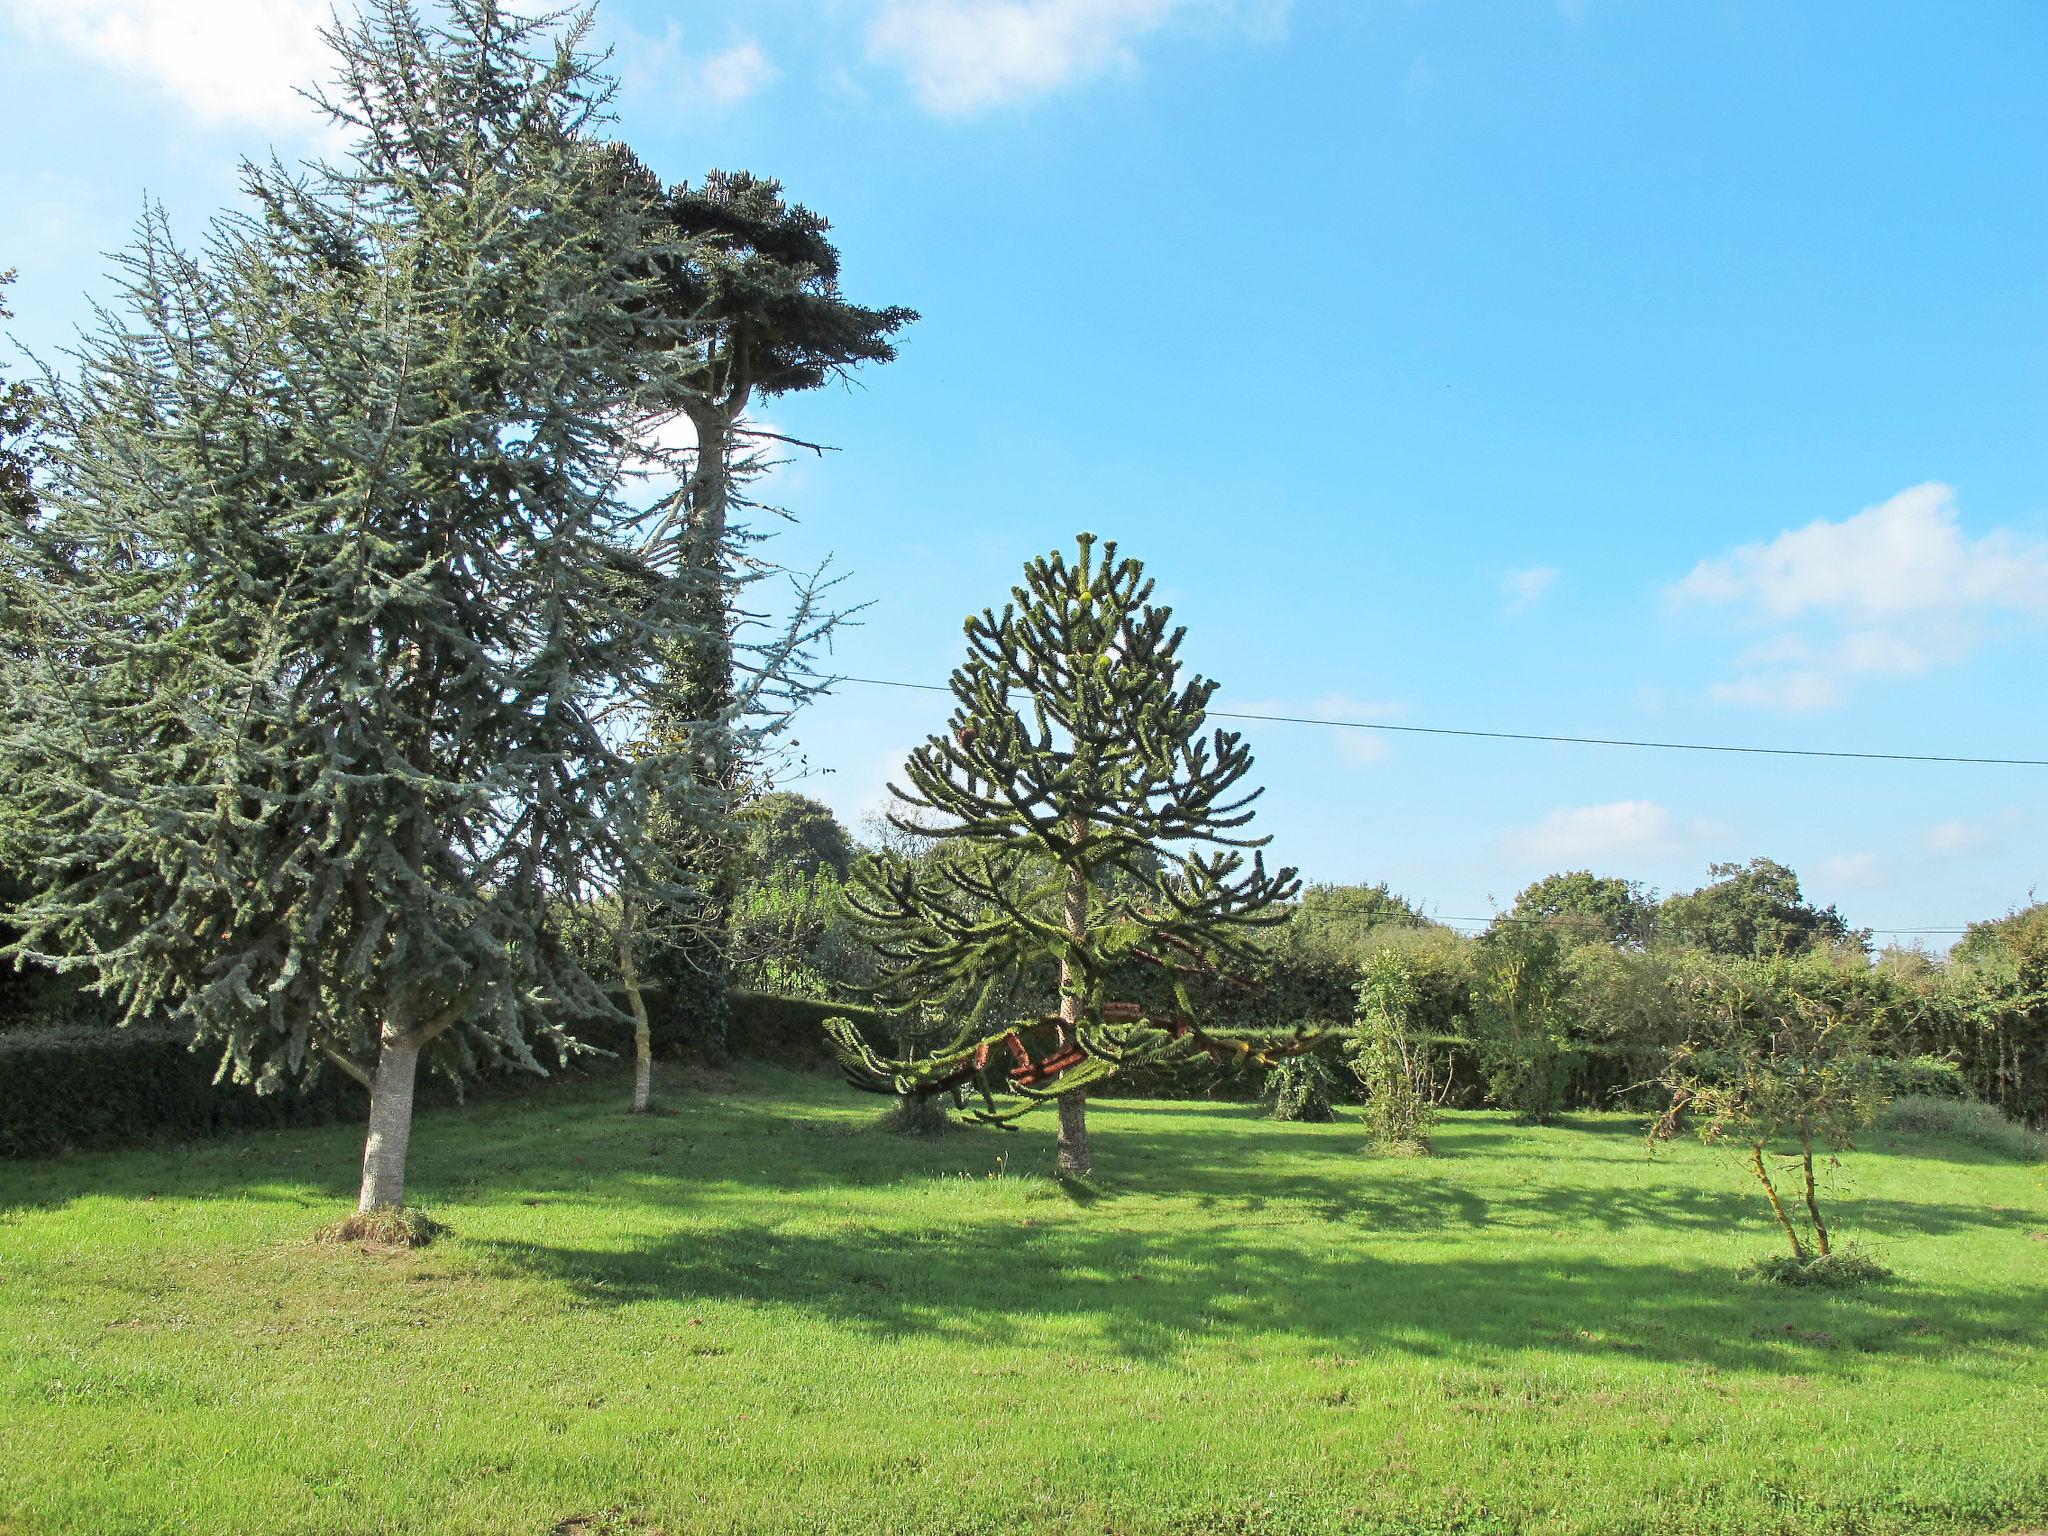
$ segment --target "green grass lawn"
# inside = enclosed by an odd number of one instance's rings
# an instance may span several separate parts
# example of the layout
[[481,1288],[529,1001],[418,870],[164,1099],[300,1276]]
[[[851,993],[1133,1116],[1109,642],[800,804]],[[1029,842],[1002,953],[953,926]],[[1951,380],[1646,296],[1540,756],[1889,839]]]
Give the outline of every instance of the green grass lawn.
[[2048,1520],[2048,1192],[2043,1169],[1940,1143],[1871,1143],[1836,1176],[1838,1226],[1900,1272],[1896,1285],[1851,1293],[1797,1293],[1738,1282],[1737,1266],[1772,1249],[1774,1234],[1734,1162],[1691,1144],[1648,1158],[1632,1119],[1593,1116],[1541,1131],[1480,1113],[1449,1116],[1432,1160],[1369,1159],[1357,1125],[1277,1126],[1245,1108],[1125,1102],[1095,1108],[1099,1187],[1083,1200],[1050,1180],[1050,1122],[915,1143],[870,1129],[878,1104],[822,1079],[754,1069],[636,1122],[610,1080],[424,1116],[414,1133],[413,1198],[454,1230],[430,1249],[390,1256],[312,1245],[308,1233],[347,1208],[360,1132],[335,1126],[0,1169],[0,1533],[680,1533],[1945,1532],[2006,1530]]

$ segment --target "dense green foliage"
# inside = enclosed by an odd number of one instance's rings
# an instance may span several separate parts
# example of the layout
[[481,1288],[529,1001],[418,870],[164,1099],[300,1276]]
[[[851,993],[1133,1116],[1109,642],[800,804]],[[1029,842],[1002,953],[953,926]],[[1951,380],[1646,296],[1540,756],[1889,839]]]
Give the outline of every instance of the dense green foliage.
[[1658,937],[1668,943],[1737,958],[1791,955],[1854,941],[1868,948],[1868,935],[1856,935],[1833,906],[1820,910],[1804,900],[1796,874],[1789,867],[1764,857],[1744,863],[1718,863],[1710,866],[1710,883],[1690,892],[1678,893],[1666,898],[1656,913]]
[[746,803],[739,812],[748,874],[755,878],[789,875],[808,878],[827,872],[842,881],[848,876],[857,851],[854,839],[826,806],[812,798],[784,791],[760,794]]
[[1831,1293],[1739,1284],[1733,1271],[1770,1240],[1761,1205],[1697,1143],[1645,1158],[1634,1116],[1589,1116],[1571,1128],[1530,1128],[1493,1113],[1443,1115],[1431,1161],[1361,1159],[1359,1125],[1275,1125],[1251,1108],[1103,1102],[1098,1198],[1084,1205],[1049,1177],[1051,1144],[975,1130],[924,1141],[873,1134],[871,1105],[827,1079],[745,1070],[692,1096],[688,1113],[629,1120],[620,1079],[428,1114],[414,1169],[418,1203],[452,1230],[428,1248],[386,1257],[309,1245],[307,1230],[342,1198],[350,1133],[340,1126],[218,1140],[181,1150],[0,1167],[0,1510],[35,1536],[174,1530],[184,1536],[525,1536],[576,1527],[605,1536],[864,1536],[883,1531],[1009,1536],[1115,1530],[1122,1536],[1441,1536],[1524,1531],[1559,1536],[1663,1536],[1874,1536],[2024,1529],[2048,1523],[2048,1366],[2039,1303],[2048,1196],[2040,1171],[1940,1137],[1865,1135],[1838,1223],[1900,1274],[1892,1286]]
[[1338,1078],[1315,1053],[1302,1053],[1279,1060],[1268,1070],[1264,1097],[1270,1117],[1278,1121],[1312,1123],[1328,1123],[1337,1118],[1333,1101]]
[[1472,998],[1472,1028],[1489,1101],[1543,1124],[1566,1108],[1572,1075],[1582,1053],[1571,1032],[1565,993],[1565,942],[1549,927],[1508,922],[1496,924],[1478,943]]
[[1600,877],[1584,870],[1550,875],[1526,887],[1518,896],[1509,916],[1515,921],[1551,925],[1579,943],[1599,943],[1635,947],[1649,942],[1657,919],[1657,905],[1639,883],[1615,877]]

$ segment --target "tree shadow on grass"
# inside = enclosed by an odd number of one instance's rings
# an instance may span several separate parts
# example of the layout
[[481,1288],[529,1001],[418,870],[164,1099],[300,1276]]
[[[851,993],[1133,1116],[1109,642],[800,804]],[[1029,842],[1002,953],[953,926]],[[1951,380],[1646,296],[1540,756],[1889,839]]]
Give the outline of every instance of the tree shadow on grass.
[[[1612,1174],[1635,1157],[1627,1124],[1610,1118],[1545,1133],[1539,1140],[1498,1119],[1446,1121],[1438,1131],[1439,1158],[1368,1159],[1358,1127],[1274,1123],[1253,1107],[1111,1101],[1100,1105],[1098,1181],[1082,1194],[1111,1211],[1119,1194],[1184,1199],[1224,1220],[1284,1209],[1331,1225],[1396,1234],[1502,1227],[1625,1229],[1645,1227],[1716,1233],[1762,1228],[1754,1195],[1731,1180],[1702,1183],[1697,1164],[1632,1181]],[[735,1190],[794,1194],[1051,1169],[1049,1125],[917,1139],[889,1134],[844,1109],[883,1102],[838,1091],[814,1076],[760,1071],[736,1094],[670,1094],[678,1113],[649,1119],[624,1114],[624,1077],[566,1088],[560,1096],[491,1101],[421,1115],[413,1140],[413,1193],[427,1205],[511,1196],[532,1202],[599,1199],[608,1186],[665,1209],[707,1208]],[[74,1198],[230,1197],[318,1206],[353,1194],[362,1127],[337,1122],[156,1149],[0,1166],[0,1213],[58,1209]],[[1977,1207],[1848,1195],[1832,1202],[1844,1230],[1877,1236],[1957,1234],[2010,1227],[2010,1216]],[[1525,1178],[1473,1180],[1472,1168],[1526,1167]]]
[[[1323,1221],[1394,1232],[1443,1231],[1505,1224],[1538,1228],[1659,1228],[1723,1234],[1757,1224],[1762,1205],[1755,1192],[1729,1179],[1720,1188],[1681,1181],[1699,1178],[1699,1167],[1640,1161],[1651,1182],[1588,1181],[1572,1173],[1573,1160],[1532,1156],[1540,1177],[1474,1188],[1461,1168],[1476,1139],[1460,1127],[1438,1138],[1444,1156],[1412,1159],[1358,1159],[1355,1165],[1309,1156],[1298,1127],[1254,1121],[1235,1126],[1227,1137],[1202,1137],[1121,1125],[1101,1137],[1106,1161],[1113,1156],[1119,1181],[1127,1189],[1176,1195],[1218,1212],[1255,1212],[1286,1201],[1305,1206]],[[1845,1229],[1875,1236],[1948,1235],[2009,1228],[2011,1220],[1985,1208],[1892,1199],[1837,1190],[1827,1206]],[[1616,1164],[1611,1155],[1596,1161],[1610,1171]]]
[[1386,1351],[1468,1365],[1525,1350],[1746,1372],[1856,1375],[1876,1358],[1940,1360],[1951,1370],[2010,1373],[2013,1357],[2037,1346],[2047,1289],[2028,1295],[1932,1296],[1904,1287],[1820,1295],[1786,1293],[1736,1281],[1726,1270],[1654,1262],[1618,1263],[1561,1252],[1413,1262],[1336,1246],[1275,1242],[1234,1228],[1143,1233],[1074,1222],[1039,1228],[984,1222],[918,1238],[898,1232],[815,1234],[755,1223],[693,1228],[616,1246],[483,1243],[497,1265],[563,1285],[585,1306],[734,1301],[782,1306],[883,1338],[937,1337],[998,1349],[1058,1338],[1057,1349],[1101,1349],[1136,1360],[1166,1361],[1199,1340],[1263,1352],[1293,1346],[1307,1356],[1355,1357]]

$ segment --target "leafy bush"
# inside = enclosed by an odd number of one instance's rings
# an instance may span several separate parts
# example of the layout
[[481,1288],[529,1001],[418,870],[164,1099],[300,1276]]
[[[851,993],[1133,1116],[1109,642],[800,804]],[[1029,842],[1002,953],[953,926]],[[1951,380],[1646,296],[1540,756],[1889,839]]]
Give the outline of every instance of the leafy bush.
[[1975,1094],[2017,1119],[2048,1128],[2048,902],[1991,922],[1974,924],[1955,948],[1942,976],[1925,993],[1915,1032],[1920,1048],[1956,1060]]
[[1994,1106],[1969,1098],[1917,1094],[1896,1098],[1880,1115],[1877,1128],[1889,1134],[1938,1136],[1964,1142],[2019,1161],[2048,1161],[2048,1136],[2011,1119]]
[[[1820,1206],[1818,1170],[1852,1145],[1853,1134],[1874,1122],[1885,1101],[1873,1047],[1873,1014],[1857,1005],[1861,995],[1833,957],[1816,955],[1789,960],[1708,962],[1688,982],[1702,1015],[1702,1033],[1675,1052],[1665,1078],[1672,1102],[1667,1123],[1686,1113],[1701,1139],[1742,1154],[1784,1232],[1793,1258],[1802,1263],[1829,1256],[1835,1247]],[[1798,1148],[1787,1160],[1801,1175],[1806,1219],[1803,1232],[1778,1188],[1768,1165],[1787,1140]]]
[[1419,996],[1406,961],[1396,952],[1387,949],[1368,961],[1359,989],[1359,1009],[1351,1067],[1366,1093],[1365,1115],[1370,1142],[1378,1149],[1427,1152],[1439,1091],[1428,1046],[1413,1037],[1409,1023]]
[[324,1073],[305,1087],[260,1097],[249,1087],[214,1082],[220,1060],[217,1049],[195,1054],[187,1031],[165,1027],[84,1024],[9,1031],[0,1035],[0,1156],[42,1156],[80,1147],[130,1143],[160,1137],[182,1139],[364,1112],[362,1089],[338,1073]]
[[1775,1254],[1757,1260],[1738,1271],[1739,1278],[1789,1286],[1842,1289],[1885,1282],[1895,1277],[1893,1271],[1855,1248],[1844,1246],[1827,1253],[1810,1253],[1802,1256]]
[[1325,1123],[1333,1121],[1332,1093],[1336,1079],[1326,1064],[1312,1053],[1282,1059],[1269,1070],[1265,1095],[1271,1118],[1282,1121]]
[[1563,1004],[1565,945],[1554,931],[1533,925],[1501,922],[1480,941],[1477,973],[1472,994],[1474,1028],[1489,1100],[1540,1124],[1548,1121],[1565,1107],[1567,1089],[1584,1053],[1569,1031],[1569,1012]]
[[1875,1064],[1880,1089],[1893,1099],[1924,1098],[1968,1101],[1972,1096],[1969,1084],[1957,1063],[1925,1055],[1904,1060],[1880,1058]]
[[879,978],[879,958],[861,936],[844,901],[842,881],[829,866],[808,873],[793,868],[773,871],[742,890],[733,915],[733,979],[737,986],[763,992],[828,1000],[858,996]]
[[[361,1087],[337,1072],[323,1072],[304,1086],[260,1096],[247,1086],[215,1080],[220,1058],[215,1050],[191,1051],[187,1031],[164,1025],[113,1026],[83,1023],[0,1032],[0,1157],[45,1156],[77,1148],[131,1144],[158,1139],[194,1139],[243,1130],[362,1118],[367,1108]],[[731,996],[735,1052],[796,1067],[821,1067],[832,1060],[821,1022],[833,1012],[878,1021],[866,1010],[736,991]],[[574,1058],[591,1063],[631,1052],[631,1028],[621,1020],[588,1020],[578,1026],[578,1040],[602,1055]],[[509,1071],[467,1086],[471,1096],[538,1091],[554,1079]],[[455,1103],[459,1090],[438,1074],[420,1083],[421,1106]],[[657,1050],[672,1055],[684,1041],[680,1031],[667,1024],[657,1030]]]

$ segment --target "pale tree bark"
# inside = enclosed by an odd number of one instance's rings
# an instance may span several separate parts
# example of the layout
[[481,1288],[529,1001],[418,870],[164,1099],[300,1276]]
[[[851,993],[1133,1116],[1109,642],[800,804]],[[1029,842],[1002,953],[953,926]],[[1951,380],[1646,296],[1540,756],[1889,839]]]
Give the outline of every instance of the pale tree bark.
[[359,1212],[404,1206],[407,1158],[420,1046],[412,1042],[406,1032],[387,1029],[380,1048],[371,1086],[368,1135],[365,1146]]
[[622,984],[627,994],[634,1022],[635,1065],[631,1113],[644,1114],[650,1107],[652,1079],[651,1034],[649,1016],[639,982],[635,957],[635,926],[631,903],[623,902],[619,939],[619,961]]
[[474,996],[466,992],[421,1024],[408,1029],[398,1020],[384,1026],[374,1071],[364,1074],[359,1068],[354,1075],[369,1077],[370,1106],[358,1210],[366,1213],[382,1208],[402,1207],[405,1199],[407,1154],[412,1123],[418,1065],[425,1047],[466,1013]]
[[[1060,1095],[1057,1101],[1059,1127],[1056,1171],[1060,1176],[1085,1177],[1092,1171],[1092,1155],[1086,1116],[1086,1089],[1075,1089]],[[1070,869],[1064,903],[1066,932],[1077,949],[1085,941],[1089,886],[1084,871],[1078,867]],[[1070,958],[1061,959],[1061,996],[1062,1048],[1077,1035],[1083,1007],[1079,993],[1080,979]],[[1077,845],[1086,839],[1087,821],[1077,817],[1072,828]]]

